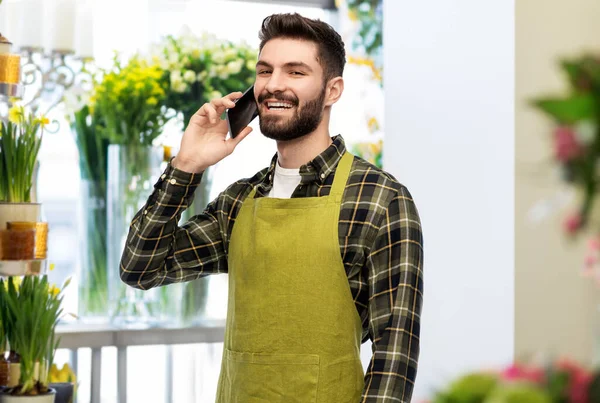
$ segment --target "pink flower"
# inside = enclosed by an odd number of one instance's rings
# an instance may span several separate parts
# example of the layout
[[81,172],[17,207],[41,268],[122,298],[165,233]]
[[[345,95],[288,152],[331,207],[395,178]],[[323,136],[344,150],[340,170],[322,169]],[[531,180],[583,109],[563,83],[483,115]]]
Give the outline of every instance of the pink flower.
[[581,145],[577,141],[575,132],[572,128],[561,126],[556,129],[554,135],[554,139],[555,155],[558,160],[562,162],[567,162],[580,155],[581,155],[582,149]]
[[593,377],[590,371],[574,362],[564,358],[556,363],[556,368],[569,374],[569,382],[568,389],[569,403],[588,403],[588,393],[589,385]]
[[596,251],[600,250],[600,238],[596,237],[595,237],[588,240],[588,249],[593,250],[591,251]]
[[564,227],[566,232],[570,234],[576,233],[575,232],[579,229],[580,229],[583,223],[583,222],[582,218],[580,214],[575,214],[568,216],[564,223]]
[[518,364],[513,364],[504,370],[501,374],[502,378],[508,381],[513,381],[522,380],[527,381],[538,384],[544,382],[545,376],[543,369],[531,366],[527,366]]

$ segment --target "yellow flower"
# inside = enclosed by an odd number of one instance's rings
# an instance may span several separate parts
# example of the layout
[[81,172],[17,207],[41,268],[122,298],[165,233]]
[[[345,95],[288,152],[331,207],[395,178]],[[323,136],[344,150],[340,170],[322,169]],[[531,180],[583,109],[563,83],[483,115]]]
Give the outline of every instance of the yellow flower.
[[61,291],[57,286],[53,284],[49,289],[49,294],[50,294],[54,297],[56,297]]
[[371,117],[368,121],[368,127],[370,132],[372,133],[378,130],[379,130],[380,126],[378,121],[375,117]]
[[21,123],[24,118],[24,110],[23,106],[15,105],[9,109],[9,121],[15,124],[17,124]]
[[13,284],[17,292],[18,290],[19,292],[20,287],[22,283],[22,278],[17,276],[13,276],[12,278],[13,280]]
[[40,117],[35,119],[35,123],[39,123],[41,128],[45,128],[50,122],[50,121],[46,116],[42,115]]
[[153,97],[149,97],[151,98],[148,98],[146,102],[147,102],[148,105],[157,105],[158,103],[158,102],[157,98]]

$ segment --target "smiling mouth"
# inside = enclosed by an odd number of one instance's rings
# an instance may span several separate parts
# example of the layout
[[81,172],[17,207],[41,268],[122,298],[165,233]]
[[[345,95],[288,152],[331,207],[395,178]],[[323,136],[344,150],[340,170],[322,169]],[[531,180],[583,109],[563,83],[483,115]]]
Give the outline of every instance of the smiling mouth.
[[294,106],[293,104],[286,102],[266,102],[265,105],[268,111],[285,111],[293,108]]

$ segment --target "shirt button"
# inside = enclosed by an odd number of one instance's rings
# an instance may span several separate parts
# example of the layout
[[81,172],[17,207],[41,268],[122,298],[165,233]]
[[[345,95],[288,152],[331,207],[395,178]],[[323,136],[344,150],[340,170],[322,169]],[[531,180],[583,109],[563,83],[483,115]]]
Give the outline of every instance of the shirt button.
[[323,173],[320,175],[321,179],[324,179],[325,178],[325,174]]
[[166,175],[164,174],[163,175],[162,173],[161,178],[163,181],[166,177]]
[[269,175],[269,180],[272,180],[272,174]]
[[172,178],[170,181],[171,184],[174,185],[176,184],[176,179]]
[[148,214],[148,210],[144,210],[144,213],[142,214],[147,215]]

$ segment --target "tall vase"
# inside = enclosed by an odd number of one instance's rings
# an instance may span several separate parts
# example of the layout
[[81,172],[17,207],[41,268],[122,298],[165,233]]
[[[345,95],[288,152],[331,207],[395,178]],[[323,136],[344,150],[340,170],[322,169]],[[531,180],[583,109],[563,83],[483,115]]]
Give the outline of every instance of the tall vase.
[[[209,285],[212,279],[208,276],[188,282],[183,284],[183,294],[181,310],[181,320],[184,325],[191,326],[199,324],[206,316],[206,312],[209,295]],[[182,222],[202,212],[210,201],[210,194],[212,187],[214,167],[209,167],[202,176],[202,180],[194,194],[194,201],[190,207],[182,217]]]
[[82,178],[81,182],[80,213],[80,251],[79,282],[78,315],[81,320],[87,322],[105,322],[108,317],[108,283],[107,260],[107,197],[106,182],[102,180],[95,181]]
[[175,322],[178,315],[178,302],[181,298],[178,285],[165,286],[144,291],[135,289],[122,283],[119,274],[119,267],[130,225],[136,213],[143,207],[154,189],[153,187],[162,172],[163,148],[137,145],[133,146],[110,145],[108,152],[108,189],[107,193],[108,233],[108,243],[109,301],[111,321],[117,325],[161,325]]

